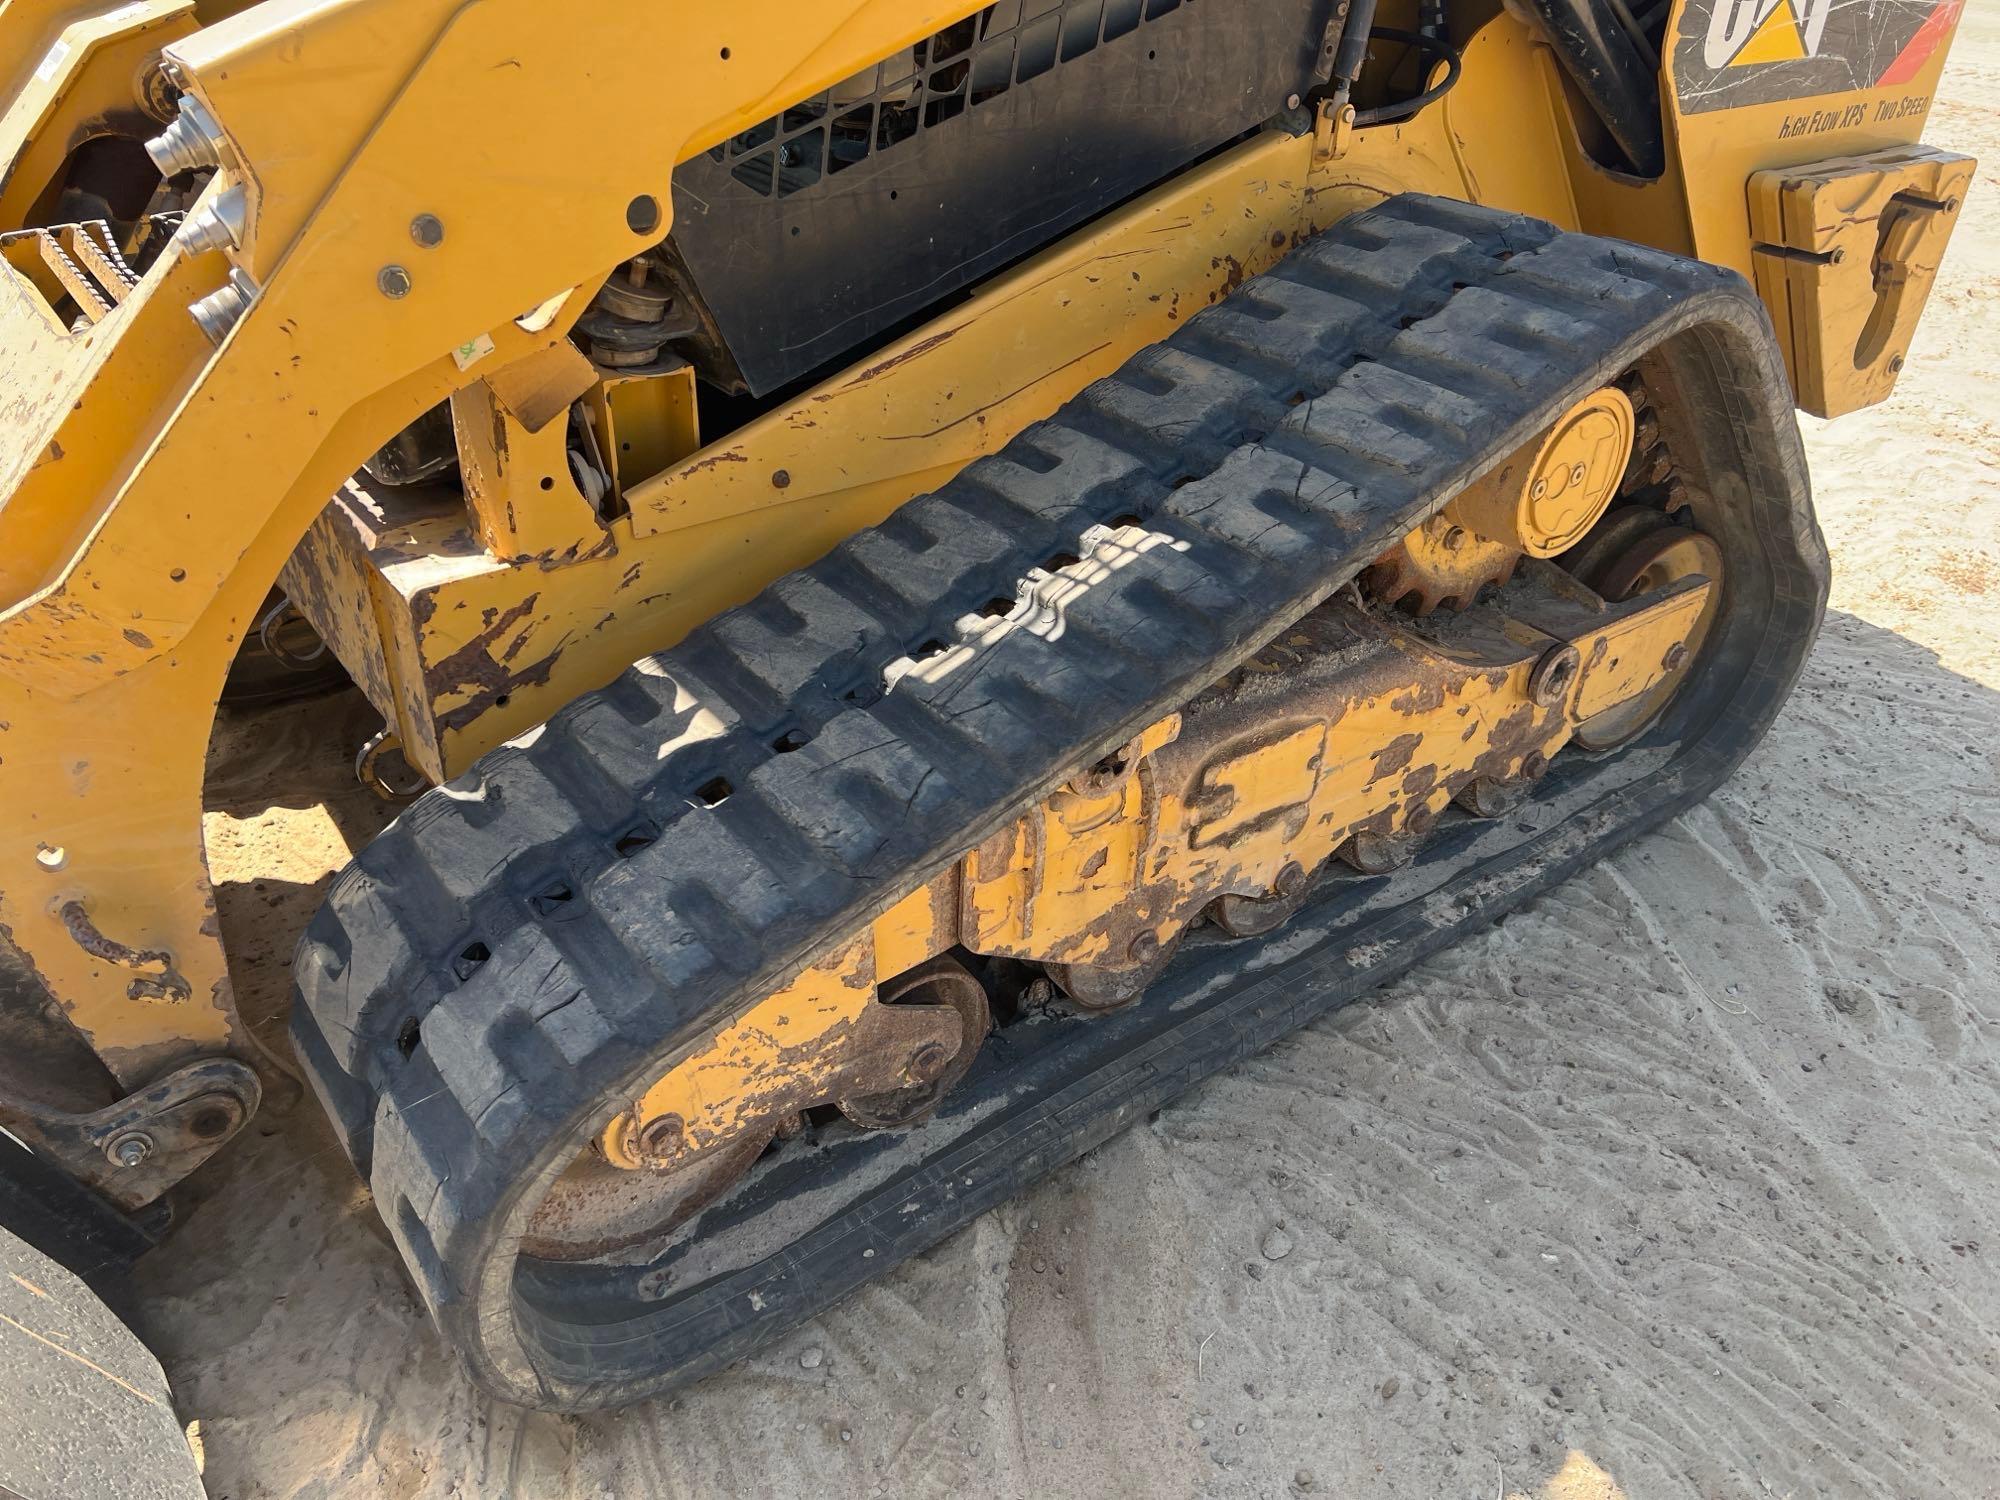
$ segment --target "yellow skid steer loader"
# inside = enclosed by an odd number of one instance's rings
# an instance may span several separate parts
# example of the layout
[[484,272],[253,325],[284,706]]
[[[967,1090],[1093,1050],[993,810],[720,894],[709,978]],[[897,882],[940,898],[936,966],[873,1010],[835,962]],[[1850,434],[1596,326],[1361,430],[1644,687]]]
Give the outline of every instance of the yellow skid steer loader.
[[334,881],[295,958],[291,1044],[439,1326],[490,1391],[528,1405],[577,1410],[629,1401],[728,1364],[1183,1090],[1562,879],[1714,789],[1771,724],[1811,645],[1828,587],[1794,410],[1837,416],[1893,389],[1974,163],[1919,143],[1961,0],[354,0],[3,0],[0,50],[0,1121],[89,1223],[158,1221],[171,1189],[246,1126],[264,1065],[236,1009],[201,836],[203,763],[219,700],[320,642],[382,716],[358,769],[408,806]]

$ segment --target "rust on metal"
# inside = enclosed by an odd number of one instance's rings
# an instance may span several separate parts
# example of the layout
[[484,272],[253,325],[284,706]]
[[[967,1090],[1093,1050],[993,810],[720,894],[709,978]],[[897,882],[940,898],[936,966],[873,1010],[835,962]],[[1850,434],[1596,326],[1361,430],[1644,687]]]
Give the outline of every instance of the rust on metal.
[[127,986],[128,998],[181,1002],[189,999],[192,992],[187,980],[176,970],[172,953],[158,949],[139,949],[109,938],[96,927],[82,901],[73,899],[61,906],[60,915],[65,929],[80,948],[93,957],[127,970],[139,971]]

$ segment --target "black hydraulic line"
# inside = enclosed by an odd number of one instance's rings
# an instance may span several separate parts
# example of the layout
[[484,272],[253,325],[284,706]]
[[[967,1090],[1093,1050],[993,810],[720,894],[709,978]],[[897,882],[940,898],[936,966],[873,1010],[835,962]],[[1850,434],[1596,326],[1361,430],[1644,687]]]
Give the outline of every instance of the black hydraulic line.
[[1448,69],[1445,76],[1436,84],[1411,97],[1356,112],[1353,122],[1357,127],[1389,123],[1408,118],[1439,99],[1455,85],[1462,71],[1462,57],[1458,50],[1445,41],[1398,28],[1375,27],[1370,34],[1375,39],[1397,42],[1417,48],[1428,58],[1443,61]]
[[1659,55],[1651,40],[1625,0],[1605,0],[1614,15],[1627,34],[1648,69],[1657,74],[1659,66]]
[[1649,68],[1615,13],[1603,0],[1526,0],[1526,8],[1573,82],[1634,169],[1642,177],[1657,177],[1664,167],[1664,144],[1660,120],[1657,70]]

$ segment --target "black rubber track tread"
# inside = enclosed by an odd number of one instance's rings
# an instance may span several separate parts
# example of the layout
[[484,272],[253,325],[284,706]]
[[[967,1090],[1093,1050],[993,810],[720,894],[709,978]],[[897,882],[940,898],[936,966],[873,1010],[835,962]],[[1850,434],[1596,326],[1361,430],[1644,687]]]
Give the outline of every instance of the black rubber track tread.
[[[526,1354],[510,1328],[511,1223],[541,1181],[683,1042],[774,988],[803,960],[864,923],[1055,785],[1203,687],[1310,608],[1576,397],[1673,337],[1731,341],[1775,369],[1762,310],[1740,278],[1711,266],[1447,200],[1404,197],[1343,221],[945,486],[657,655],[419,801],[339,876],[299,947],[293,1029],[303,1061],[440,1324],[492,1389],[527,1404],[585,1408],[631,1398],[735,1356],[860,1278],[832,1279],[768,1326],[737,1312],[705,1334],[692,1307],[678,1331],[707,1343],[632,1369],[555,1368]],[[1060,641],[1017,630],[961,671],[883,691],[888,663],[958,637],[954,623],[1121,515],[1171,537],[1069,604]],[[1812,619],[1785,635],[1771,670],[1795,673],[1824,595],[1824,563],[1807,512],[1784,598]],[[1769,400],[1745,393],[1727,418],[1767,429],[1783,505],[1804,506],[1802,459]],[[928,1224],[930,1242],[963,1218]]]

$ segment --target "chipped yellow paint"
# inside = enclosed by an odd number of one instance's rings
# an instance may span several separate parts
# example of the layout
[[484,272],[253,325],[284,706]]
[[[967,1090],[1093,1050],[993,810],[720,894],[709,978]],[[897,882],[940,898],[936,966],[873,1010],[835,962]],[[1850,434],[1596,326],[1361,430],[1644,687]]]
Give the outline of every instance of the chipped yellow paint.
[[[663,470],[623,485],[631,512],[599,525],[556,463],[555,444],[479,391],[560,347],[597,284],[670,229],[672,167],[978,9],[980,0],[736,0],[725,7],[533,0],[196,0],[197,32],[180,0],[5,0],[0,5],[0,232],[17,229],[76,129],[132,99],[134,65],[160,43],[228,139],[226,175],[250,200],[245,242],[230,254],[167,255],[92,329],[72,333],[51,312],[56,281],[30,237],[0,254],[0,806],[0,926],[128,1090],[197,1055],[248,1050],[230,991],[200,839],[200,796],[207,732],[229,663],[281,569],[425,772],[440,779],[959,469],[1315,231],[1396,191],[1432,191],[1751,266],[1743,186],[1753,171],[1914,140],[1921,113],[1863,133],[1774,146],[1780,106],[1671,120],[1679,155],[1657,185],[1614,180],[1584,158],[1547,53],[1504,11],[1468,39],[1461,84],[1410,121],[1351,132],[1338,159],[1314,162],[1312,137],[1265,132],[1076,233],[895,344],[692,456],[692,404],[664,400],[647,433]],[[417,416],[467,388],[465,417],[502,416],[474,504],[389,512],[344,489],[363,459]],[[237,269],[259,293],[222,348],[210,348],[185,311]],[[607,385],[587,396],[601,428],[650,419]],[[877,946],[902,958],[930,941],[915,917]],[[1297,745],[1239,773],[1255,782],[1304,764]],[[377,278],[388,265],[407,271],[409,295],[382,297]],[[409,231],[421,213],[448,231],[427,249]],[[934,923],[974,898],[934,891]],[[627,212],[651,203],[659,222],[635,231]],[[1910,87],[1934,87],[1943,46]]]
[[678,1149],[690,1154],[731,1140],[750,1123],[744,1112],[762,1084],[781,1074],[788,1084],[810,1086],[833,1078],[840,1061],[837,1048],[829,1045],[875,997],[875,944],[865,935],[805,970],[782,990],[765,999],[675,1069],[605,1128],[599,1143],[606,1158],[615,1165],[636,1169],[648,1160],[638,1138],[643,1124],[669,1116],[681,1121]]
[[[700,1045],[612,1121],[598,1145],[618,1166],[677,1166],[770,1120],[758,1103],[782,1076],[788,1101],[831,1102],[811,1088],[840,1074],[840,1049],[884,981],[951,947],[1049,963],[1144,968],[1145,956],[1165,949],[1220,896],[1268,897],[1283,887],[1287,868],[1316,869],[1359,832],[1390,836],[1424,832],[1474,777],[1528,783],[1587,718],[1652,690],[1668,673],[1669,653],[1700,621],[1712,585],[1700,577],[1681,580],[1649,599],[1607,610],[1550,564],[1530,563],[1540,586],[1589,615],[1589,623],[1552,635],[1539,624],[1482,609],[1489,630],[1477,648],[1442,649],[1411,628],[1339,605],[1325,606],[1252,659],[1241,672],[1150,727],[1115,755],[1081,772],[1030,812],[888,909],[865,938],[849,940]],[[1538,702],[1530,692],[1537,662],[1567,641],[1581,664],[1560,695]],[[645,1123],[667,1117],[679,1120],[670,1147],[647,1155],[635,1143]]]

